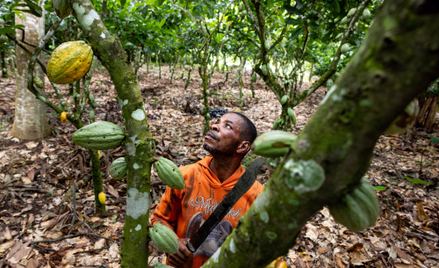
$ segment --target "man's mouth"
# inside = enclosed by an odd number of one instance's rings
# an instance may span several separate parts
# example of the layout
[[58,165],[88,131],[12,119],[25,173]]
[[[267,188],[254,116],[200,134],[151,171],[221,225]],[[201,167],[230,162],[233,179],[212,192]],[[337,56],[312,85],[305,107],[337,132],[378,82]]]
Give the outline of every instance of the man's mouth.
[[213,133],[209,132],[205,135],[205,138],[209,138],[215,140],[217,140],[217,138]]

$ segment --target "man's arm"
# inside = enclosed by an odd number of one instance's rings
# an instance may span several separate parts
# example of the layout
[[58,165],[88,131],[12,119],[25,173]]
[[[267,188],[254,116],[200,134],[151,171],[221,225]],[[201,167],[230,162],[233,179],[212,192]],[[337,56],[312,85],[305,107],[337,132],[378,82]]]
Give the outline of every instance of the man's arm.
[[[177,223],[178,215],[181,211],[181,202],[182,198],[180,190],[175,190],[169,187],[167,187],[165,192],[162,197],[160,202],[155,210],[153,215],[151,219],[151,224],[154,225],[157,221],[167,226],[176,232],[177,228]],[[175,254],[167,254],[168,258],[168,262],[172,265],[176,267],[183,267],[187,264],[189,264],[193,257],[193,254],[187,249],[186,245],[190,238],[179,238],[179,251]]]
[[178,214],[181,212],[181,199],[179,191],[183,190],[176,190],[169,187],[166,187],[165,193],[163,195],[151,218],[151,224],[153,225],[158,222],[167,226],[176,232]]

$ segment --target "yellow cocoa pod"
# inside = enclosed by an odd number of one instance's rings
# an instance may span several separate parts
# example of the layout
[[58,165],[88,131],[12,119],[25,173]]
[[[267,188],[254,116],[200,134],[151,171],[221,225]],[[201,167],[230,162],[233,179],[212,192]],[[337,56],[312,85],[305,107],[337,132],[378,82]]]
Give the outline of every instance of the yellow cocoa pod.
[[93,53],[91,47],[83,41],[72,41],[70,42],[66,42],[57,47],[52,53],[47,65],[47,74],[50,81],[57,84],[69,84],[77,81],[83,77],[89,70],[93,59]]
[[68,112],[62,112],[60,116],[61,122],[61,123],[65,123],[69,120],[67,118]]
[[100,192],[98,196],[99,201],[101,204],[105,204],[106,200],[106,196],[104,192]]
[[287,262],[283,261],[279,264],[279,266],[275,268],[288,268],[286,263]]

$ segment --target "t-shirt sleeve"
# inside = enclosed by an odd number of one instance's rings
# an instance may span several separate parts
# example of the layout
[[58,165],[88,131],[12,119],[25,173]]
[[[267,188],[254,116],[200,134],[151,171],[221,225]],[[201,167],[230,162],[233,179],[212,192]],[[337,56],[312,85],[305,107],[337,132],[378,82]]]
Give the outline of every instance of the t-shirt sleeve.
[[176,227],[178,215],[181,210],[181,198],[180,194],[182,190],[176,190],[166,186],[166,190],[161,199],[160,202],[156,208],[151,219],[151,224],[153,225],[157,222],[165,225],[169,227],[176,232]]

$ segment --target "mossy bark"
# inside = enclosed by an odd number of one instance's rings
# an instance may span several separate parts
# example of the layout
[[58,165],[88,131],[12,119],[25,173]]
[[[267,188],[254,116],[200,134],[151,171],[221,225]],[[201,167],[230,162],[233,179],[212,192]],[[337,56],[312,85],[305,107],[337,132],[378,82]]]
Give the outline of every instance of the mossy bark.
[[4,78],[8,77],[7,69],[6,58],[6,54],[4,49],[0,49],[0,52],[2,64],[2,77]]
[[103,185],[101,169],[99,154],[98,150],[87,149],[90,156],[90,164],[92,172],[93,187],[94,191],[95,201],[95,206],[96,214],[105,215],[106,211],[105,204],[100,203],[99,198],[99,193],[104,192]]
[[122,259],[121,266],[126,267],[148,267],[148,239],[149,201],[151,166],[156,144],[150,132],[143,101],[134,71],[128,63],[127,56],[118,38],[113,36],[106,28],[92,4],[89,0],[70,0],[73,10],[73,15],[77,20],[84,34],[93,47],[93,51],[109,72],[117,93],[117,97],[127,129],[125,144],[127,153],[126,157],[128,168],[127,191],[127,208],[124,229],[124,241],[121,252]]
[[186,84],[185,82],[185,87],[184,89],[186,90],[190,84],[191,82],[191,73],[193,69],[193,68],[191,65],[188,70],[187,79]]
[[[439,74],[439,24],[439,6],[435,0],[420,1],[412,0],[392,0],[384,3],[361,47],[354,56],[334,88],[329,92],[317,111],[295,141],[290,152],[278,167],[263,191],[249,210],[240,220],[239,224],[219,250],[203,267],[263,267],[278,256],[285,255],[295,243],[295,239],[308,219],[325,205],[333,204],[339,200],[351,189],[356,186],[368,168],[378,138],[410,101],[426,88]],[[307,172],[298,172],[290,168],[292,163],[317,163],[324,171],[324,177],[312,176],[308,177],[299,175]]]

